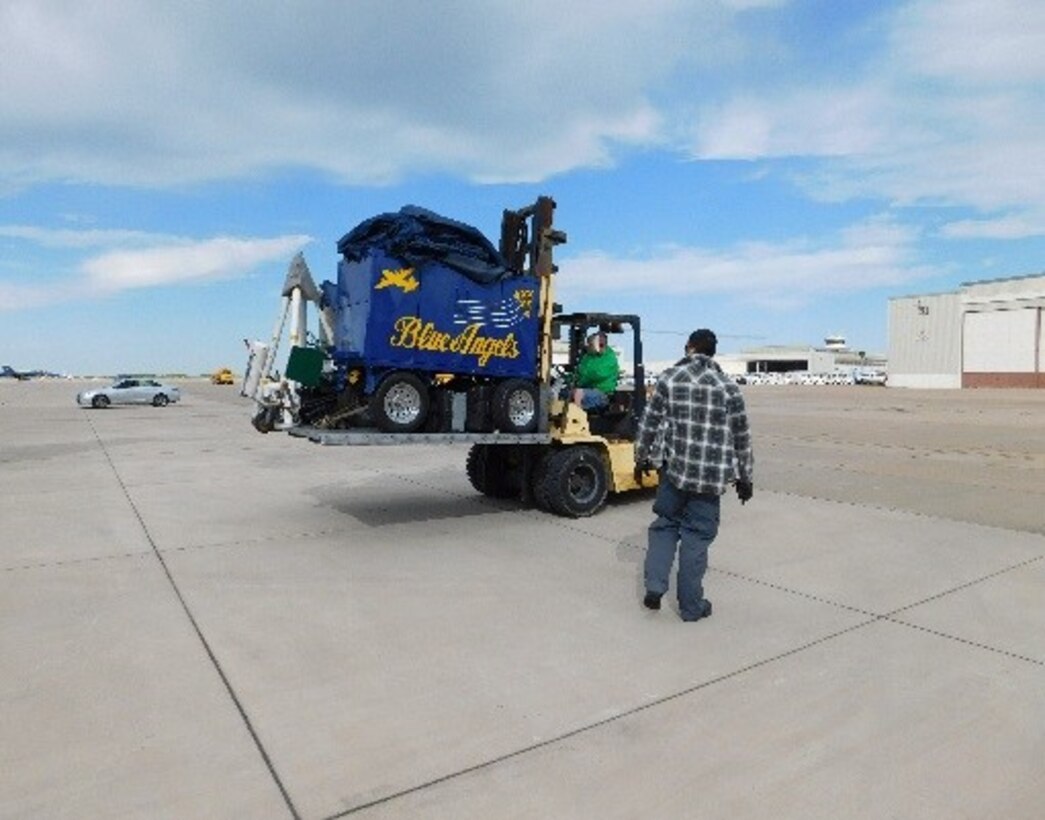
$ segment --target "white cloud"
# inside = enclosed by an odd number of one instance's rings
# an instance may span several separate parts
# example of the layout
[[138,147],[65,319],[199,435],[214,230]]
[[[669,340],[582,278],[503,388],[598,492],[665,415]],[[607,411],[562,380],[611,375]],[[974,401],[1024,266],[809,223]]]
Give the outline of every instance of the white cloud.
[[877,89],[866,86],[861,88],[803,90],[774,99],[738,96],[724,103],[707,105],[698,128],[695,152],[702,159],[754,159],[802,156],[839,157],[872,153],[886,137],[878,119],[888,106]]
[[1037,83],[1045,76],[1045,51],[1042,47],[1045,36],[1045,5],[1024,0],[915,0],[900,9],[891,33],[893,56],[902,61],[902,66],[920,76],[942,80],[946,85],[1010,87],[1014,84]]
[[43,306],[53,301],[54,297],[50,289],[29,285],[21,285],[0,281],[0,312],[18,310]]
[[[0,193],[47,180],[168,187],[305,167],[347,183],[378,184],[416,174],[450,174],[481,182],[539,180],[580,167],[606,167],[628,147],[682,147],[702,159],[808,158],[800,183],[818,199],[884,198],[892,202],[970,205],[987,213],[1045,209],[1045,168],[1038,156],[1045,137],[1045,4],[1014,0],[913,0],[831,15],[815,25],[783,0],[536,0],[525,4],[496,0],[419,3],[408,0],[356,0],[352,3],[256,1],[246,13],[238,4],[159,4],[134,0],[74,4],[55,0],[10,0],[0,5],[5,57],[0,63]],[[855,20],[833,30],[832,20]]]
[[917,237],[913,232],[888,220],[874,220],[845,229],[832,242],[797,240],[777,243],[747,242],[720,251],[693,247],[667,247],[648,257],[624,259],[601,251],[559,261],[564,273],[558,288],[572,295],[610,291],[628,291],[671,296],[733,295],[769,308],[795,308],[821,296],[896,285],[930,275],[933,271],[917,262],[912,248]]
[[116,244],[155,242],[162,238],[158,235],[140,231],[103,229],[54,229],[28,225],[0,225],[0,236],[28,241],[44,247],[66,248],[110,247]]
[[289,258],[298,250],[311,241],[311,237],[297,235],[263,239],[245,239],[222,237],[196,242],[186,242],[178,245],[134,250],[117,250],[105,253],[82,264],[90,289],[106,292],[223,278],[242,275],[262,264]]
[[882,24],[887,32],[875,51],[848,65],[844,73],[796,83],[797,72],[781,71],[781,78],[732,90],[703,104],[693,144],[697,158],[776,159],[787,157],[814,157],[823,161],[805,173],[800,182],[816,199],[843,200],[861,197],[884,198],[896,204],[960,204],[990,212],[1018,207],[1045,211],[1045,166],[1040,161],[1040,147],[1045,139],[1045,5],[1012,0],[920,0],[904,5]]
[[940,233],[943,237],[961,239],[1019,239],[1031,237],[1045,236],[1045,219],[1036,219],[1031,217],[1014,215],[990,219],[977,219],[959,220],[948,223],[941,228]]
[[739,10],[745,10],[763,8],[772,8],[787,5],[791,0],[721,0],[727,6]]
[[39,307],[65,301],[87,300],[130,290],[193,283],[244,276],[262,265],[289,262],[295,253],[313,240],[306,235],[290,235],[267,238],[242,238],[220,237],[198,240],[161,236],[132,231],[71,231],[22,226],[0,226],[0,235],[25,240],[47,248],[59,247],[76,251],[102,247],[106,249],[74,265],[71,273],[49,278],[47,282],[28,284],[0,280],[0,312]]
[[0,67],[0,180],[9,185],[46,179],[172,185],[288,167],[312,167],[354,183],[390,180],[412,171],[442,171],[485,180],[539,179],[562,170],[608,163],[618,143],[657,143],[660,119],[649,98],[649,88],[684,64],[713,65],[731,50],[730,22],[739,11],[717,0],[650,0],[641,4],[619,0],[537,0],[525,4],[463,0],[451,4],[385,0],[356,0],[352,3],[257,1],[247,10],[228,4],[160,4],[120,0],[99,4],[70,4],[53,0],[14,1],[0,5],[0,30],[5,31],[5,57]]

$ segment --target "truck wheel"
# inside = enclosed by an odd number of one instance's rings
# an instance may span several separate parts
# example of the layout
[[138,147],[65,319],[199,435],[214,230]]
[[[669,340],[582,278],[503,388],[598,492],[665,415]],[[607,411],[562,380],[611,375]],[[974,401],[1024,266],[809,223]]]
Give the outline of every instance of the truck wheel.
[[[596,450],[590,446],[573,445],[554,453],[548,458],[543,477],[541,493],[545,495],[553,511],[560,515],[573,518],[593,515],[604,505],[608,492],[608,478],[606,465]],[[535,493],[535,497],[539,497],[540,493]]]
[[503,432],[518,434],[533,432],[537,429],[539,403],[537,397],[537,388],[533,383],[523,379],[513,378],[500,383],[495,388],[492,398],[492,412],[495,428]]
[[489,497],[504,499],[519,497],[521,490],[518,465],[513,465],[507,446],[476,444],[469,451],[466,463],[466,471],[470,482],[477,491]]
[[428,414],[429,404],[429,397],[427,389],[419,377],[409,372],[394,372],[385,377],[375,392],[371,403],[372,413],[379,428],[386,432],[414,432],[422,427]]

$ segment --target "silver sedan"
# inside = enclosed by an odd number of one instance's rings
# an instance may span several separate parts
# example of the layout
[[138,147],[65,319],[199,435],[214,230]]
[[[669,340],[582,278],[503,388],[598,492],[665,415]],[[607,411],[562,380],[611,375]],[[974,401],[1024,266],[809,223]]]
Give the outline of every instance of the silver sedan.
[[102,408],[120,404],[150,404],[157,407],[162,407],[180,399],[180,388],[148,379],[123,378],[118,380],[108,387],[83,391],[77,394],[77,404],[87,407]]

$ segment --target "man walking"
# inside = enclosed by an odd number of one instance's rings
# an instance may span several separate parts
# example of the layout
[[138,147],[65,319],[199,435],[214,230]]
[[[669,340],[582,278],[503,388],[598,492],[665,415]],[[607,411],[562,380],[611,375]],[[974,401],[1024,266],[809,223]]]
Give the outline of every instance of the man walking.
[[635,446],[635,462],[639,470],[659,468],[659,483],[653,509],[657,517],[650,526],[644,569],[646,594],[643,605],[656,611],[669,585],[669,577],[678,549],[677,593],[680,615],[684,621],[696,621],[711,615],[712,605],[704,596],[703,579],[708,563],[707,552],[719,529],[721,495],[734,483],[739,500],[745,504],[753,495],[753,454],[745,405],[739,389],[713,360],[717,346],[716,334],[706,328],[694,331],[688,339],[685,358],[661,374],[640,423]]

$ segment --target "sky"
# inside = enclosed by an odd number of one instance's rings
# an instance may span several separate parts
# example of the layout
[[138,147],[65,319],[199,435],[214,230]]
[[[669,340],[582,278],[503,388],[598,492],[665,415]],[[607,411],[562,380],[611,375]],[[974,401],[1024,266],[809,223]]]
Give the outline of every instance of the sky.
[[767,345],[816,345],[839,333],[857,350],[888,353],[888,298],[951,291],[964,282],[1041,273],[1045,262],[1045,4],[1016,0],[456,0],[259,0],[206,3],[172,0],[0,0],[0,364],[83,375],[141,372],[198,374],[245,364],[244,338],[268,338],[279,312],[281,285],[294,254],[301,250],[316,280],[336,278],[337,239],[366,218],[414,204],[475,226],[496,242],[502,212],[550,195],[569,243],[557,249],[556,299],[568,310],[627,312],[642,316],[647,360],[674,359],[694,327],[714,328],[726,353]]

